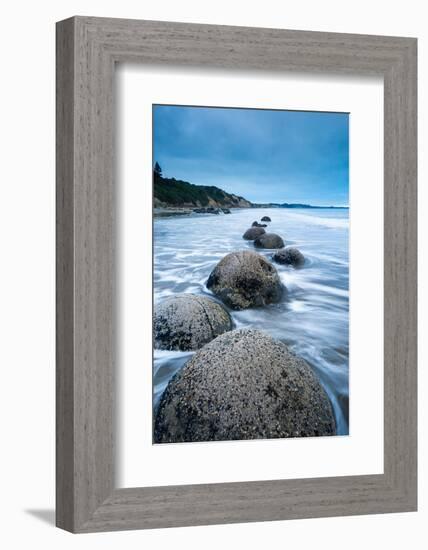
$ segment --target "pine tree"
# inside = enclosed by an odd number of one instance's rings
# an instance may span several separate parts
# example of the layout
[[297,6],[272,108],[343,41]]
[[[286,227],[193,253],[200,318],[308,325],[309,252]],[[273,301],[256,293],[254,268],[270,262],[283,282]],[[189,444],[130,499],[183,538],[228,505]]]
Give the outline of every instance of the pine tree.
[[162,176],[162,169],[158,162],[156,160],[154,167],[154,171],[156,175],[161,176]]

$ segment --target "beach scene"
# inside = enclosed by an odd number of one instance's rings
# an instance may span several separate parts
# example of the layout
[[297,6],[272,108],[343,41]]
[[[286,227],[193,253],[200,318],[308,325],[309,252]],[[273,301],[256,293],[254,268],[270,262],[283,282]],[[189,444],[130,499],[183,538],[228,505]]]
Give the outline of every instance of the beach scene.
[[349,118],[348,114],[254,109],[154,105],[153,110],[153,302],[153,440],[154,444],[349,435]]

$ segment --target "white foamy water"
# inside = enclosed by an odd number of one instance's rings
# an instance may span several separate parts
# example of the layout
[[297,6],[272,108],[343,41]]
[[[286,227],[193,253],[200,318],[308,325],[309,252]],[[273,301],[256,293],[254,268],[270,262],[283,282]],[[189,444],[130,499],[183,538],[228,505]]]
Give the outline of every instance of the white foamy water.
[[[155,303],[172,294],[192,293],[214,297],[205,285],[209,275],[219,260],[229,252],[240,250],[254,250],[253,243],[242,240],[243,233],[255,221],[266,215],[272,219],[267,230],[281,235],[287,245],[296,246],[306,257],[305,267],[297,270],[287,266],[275,265],[287,290],[281,302],[264,307],[230,312],[236,328],[249,327],[263,330],[287,344],[293,352],[307,360],[317,373],[331,400],[335,414],[339,434],[348,434],[349,280],[349,260],[348,251],[349,211],[345,209],[244,209],[232,211],[230,215],[197,214],[165,218],[156,218],[154,222],[154,295]],[[170,378],[193,356],[191,352],[154,351],[154,401],[155,407]],[[256,250],[270,260],[273,251]]]

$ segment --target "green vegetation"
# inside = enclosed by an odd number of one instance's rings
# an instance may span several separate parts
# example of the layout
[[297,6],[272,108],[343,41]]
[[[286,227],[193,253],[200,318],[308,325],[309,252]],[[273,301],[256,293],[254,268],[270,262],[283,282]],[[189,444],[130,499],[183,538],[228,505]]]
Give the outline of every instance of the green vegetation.
[[219,206],[231,207],[236,206],[241,206],[245,199],[228,193],[214,186],[206,186],[196,185],[180,180],[173,178],[163,178],[156,168],[153,173],[154,185],[154,198],[169,206],[200,206],[204,207],[210,204],[213,205],[213,200]]

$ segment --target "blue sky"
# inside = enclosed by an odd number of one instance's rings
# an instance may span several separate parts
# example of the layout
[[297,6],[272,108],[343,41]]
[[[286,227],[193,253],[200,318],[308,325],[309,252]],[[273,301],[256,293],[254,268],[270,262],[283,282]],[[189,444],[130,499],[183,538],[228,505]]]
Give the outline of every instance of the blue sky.
[[279,111],[252,109],[235,109],[154,105],[153,112],[154,160],[159,162],[166,177],[173,177],[201,185],[214,185],[227,191],[244,197],[253,202],[297,202],[318,205],[348,206],[349,157],[349,115],[345,113],[328,113],[293,111]]

